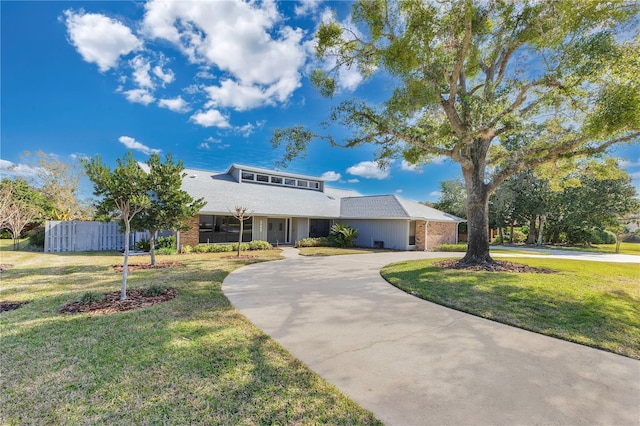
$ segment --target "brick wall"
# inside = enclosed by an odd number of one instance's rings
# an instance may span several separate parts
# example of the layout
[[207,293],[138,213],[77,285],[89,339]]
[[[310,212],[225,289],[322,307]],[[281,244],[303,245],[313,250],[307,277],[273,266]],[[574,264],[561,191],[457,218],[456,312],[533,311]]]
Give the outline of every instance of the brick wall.
[[426,246],[425,236],[425,232],[426,222],[424,221],[416,221],[416,227],[415,240],[416,250],[420,251],[424,251]]
[[[442,244],[455,244],[457,233],[457,223],[443,222],[429,222],[427,228],[427,241],[426,250],[433,250],[435,246]],[[416,239],[417,237],[417,230],[416,232]]]
[[180,232],[180,245],[183,246],[188,245],[193,247],[199,243],[199,215],[196,215],[195,217],[184,222],[191,227],[189,230]]

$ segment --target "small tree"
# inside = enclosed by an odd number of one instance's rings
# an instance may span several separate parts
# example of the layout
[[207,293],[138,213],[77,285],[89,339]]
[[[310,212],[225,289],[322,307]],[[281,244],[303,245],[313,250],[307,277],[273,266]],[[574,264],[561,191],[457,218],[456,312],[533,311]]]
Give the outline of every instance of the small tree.
[[8,207],[9,212],[6,218],[5,225],[12,235],[14,250],[19,250],[19,242],[20,236],[26,225],[32,222],[38,215],[40,211],[35,205],[32,205],[23,200],[18,199],[14,199]]
[[236,219],[238,220],[240,225],[239,230],[239,237],[237,255],[239,258],[241,254],[241,249],[243,234],[243,225],[244,221],[250,219],[253,212],[247,212],[248,208],[244,206],[235,206],[234,211],[231,212]]
[[113,171],[107,166],[102,163],[100,156],[82,161],[88,177],[94,183],[94,195],[101,198],[96,207],[99,214],[111,217],[115,216],[121,219],[125,227],[125,240],[122,283],[120,300],[125,300],[128,271],[129,242],[132,219],[150,205],[150,201],[147,191],[148,186],[146,173],[140,167],[129,151],[123,159],[117,159],[117,166]]
[[195,200],[185,191],[181,190],[182,180],[186,175],[183,171],[184,167],[182,160],[174,164],[171,153],[167,154],[164,164],[160,160],[160,155],[153,153],[146,164],[149,168],[147,181],[148,185],[147,191],[150,198],[150,204],[138,215],[132,221],[132,228],[137,229],[147,229],[150,234],[150,247],[151,265],[156,265],[155,251],[156,233],[161,230],[183,231],[190,228],[185,224],[185,220],[195,216],[206,203],[202,198]]

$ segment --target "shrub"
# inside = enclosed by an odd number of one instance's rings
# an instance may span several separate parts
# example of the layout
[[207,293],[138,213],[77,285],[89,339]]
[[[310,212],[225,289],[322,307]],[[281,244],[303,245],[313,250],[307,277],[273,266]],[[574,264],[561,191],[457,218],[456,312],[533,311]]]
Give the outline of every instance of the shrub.
[[434,251],[451,252],[466,252],[467,248],[467,243],[459,243],[457,244],[444,244],[438,245],[434,247]]
[[163,247],[156,250],[156,253],[162,255],[173,255],[177,253],[177,250],[174,248],[167,247]]
[[[234,249],[232,244],[213,244],[208,246],[208,252],[215,253],[226,252],[230,252],[237,249]],[[237,247],[237,244],[234,245]]]
[[616,240],[615,234],[609,231],[605,230],[598,229],[593,231],[591,237],[591,242],[594,244],[615,244]]
[[134,246],[135,249],[138,250],[147,252],[150,251],[150,242],[147,240],[142,240],[137,242],[136,242]]
[[256,241],[251,241],[249,244],[249,250],[271,250],[273,247],[269,242],[260,240],[254,240]]
[[193,249],[194,248],[189,245],[183,245],[182,248],[182,253],[187,254],[192,253]]
[[174,236],[168,236],[166,237],[159,237],[156,241],[156,249],[168,248],[175,249],[176,247],[176,237]]
[[158,284],[153,284],[143,290],[143,296],[148,297],[153,297],[161,295],[165,288],[162,285]]
[[331,243],[327,237],[318,237],[316,238],[305,238],[297,241],[295,246],[300,248],[303,247],[330,247]]
[[12,239],[12,235],[9,231],[5,230],[0,233],[0,239]]
[[29,245],[41,248],[44,248],[45,242],[45,231],[44,227],[36,227],[28,233],[29,237]]
[[358,231],[357,229],[349,227],[350,226],[339,224],[335,224],[330,228],[329,240],[334,246],[341,247],[353,247],[353,240],[357,237]]
[[210,245],[201,243],[202,244],[197,244],[197,245],[193,247],[193,252],[196,253],[204,253],[208,252],[209,248],[209,246]]
[[104,294],[96,292],[86,292],[80,297],[79,302],[85,304],[96,303],[101,302],[105,300],[105,298]]
[[[224,250],[227,251],[237,251],[238,249],[238,243],[234,243],[226,246],[231,247],[229,250]],[[241,251],[245,251],[249,250],[249,244],[247,243],[242,243],[240,249],[241,247]]]

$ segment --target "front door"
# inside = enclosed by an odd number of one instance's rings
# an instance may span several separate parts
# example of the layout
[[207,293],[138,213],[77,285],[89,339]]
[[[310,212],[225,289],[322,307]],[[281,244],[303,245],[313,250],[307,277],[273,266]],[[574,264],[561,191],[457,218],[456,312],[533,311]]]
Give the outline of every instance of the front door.
[[286,219],[268,219],[267,230],[267,239],[269,243],[274,244],[281,244],[286,242]]

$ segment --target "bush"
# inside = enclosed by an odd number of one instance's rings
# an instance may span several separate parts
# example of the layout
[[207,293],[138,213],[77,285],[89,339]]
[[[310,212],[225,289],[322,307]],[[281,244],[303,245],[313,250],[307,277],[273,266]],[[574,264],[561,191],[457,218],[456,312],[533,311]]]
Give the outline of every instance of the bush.
[[334,246],[339,247],[353,247],[354,243],[353,242],[357,236],[358,230],[345,225],[338,224],[334,224],[330,229],[329,240]]
[[183,245],[182,248],[182,253],[187,254],[194,252],[193,251],[193,247],[192,247],[189,245]]
[[319,237],[317,238],[306,238],[296,241],[295,247],[301,248],[302,247],[328,247],[333,246],[327,237]]
[[[235,246],[231,244],[210,244],[207,251],[213,253],[230,252],[238,249],[233,247]],[[237,248],[237,243],[235,245]]]
[[177,250],[174,248],[164,247],[156,250],[156,254],[165,255],[173,255],[177,253]]
[[158,284],[153,284],[147,288],[143,290],[143,296],[148,297],[153,297],[161,295],[165,288],[162,285]]
[[444,244],[438,245],[434,247],[434,251],[451,252],[466,252],[467,248],[467,243],[460,243],[458,244]]
[[193,252],[196,253],[204,253],[208,252],[209,248],[209,246],[210,245],[201,243],[202,244],[197,244],[197,245],[193,247]]
[[150,242],[147,240],[142,240],[135,243],[134,247],[136,250],[143,251],[147,252],[150,251]]
[[249,244],[249,250],[271,250],[273,247],[269,242],[260,240],[254,240],[256,241],[251,241]]
[[7,230],[5,230],[0,233],[0,239],[12,239],[12,234]]
[[[238,243],[234,243],[226,246],[231,247],[231,249],[224,251],[237,251],[238,249]],[[241,247],[241,251],[245,251],[249,250],[249,243],[242,243],[240,249]]]
[[597,229],[592,232],[591,239],[591,243],[596,244],[615,244],[616,240],[615,234],[609,231],[600,229]]
[[175,249],[176,247],[176,237],[174,236],[170,236],[166,237],[161,237],[157,238],[156,243],[156,249],[168,248]]
[[105,300],[105,297],[103,293],[93,292],[85,292],[81,297],[78,302],[85,304],[96,303],[101,302]]
[[44,248],[45,242],[45,231],[44,227],[36,227],[28,233],[29,237],[29,245],[41,248]]

